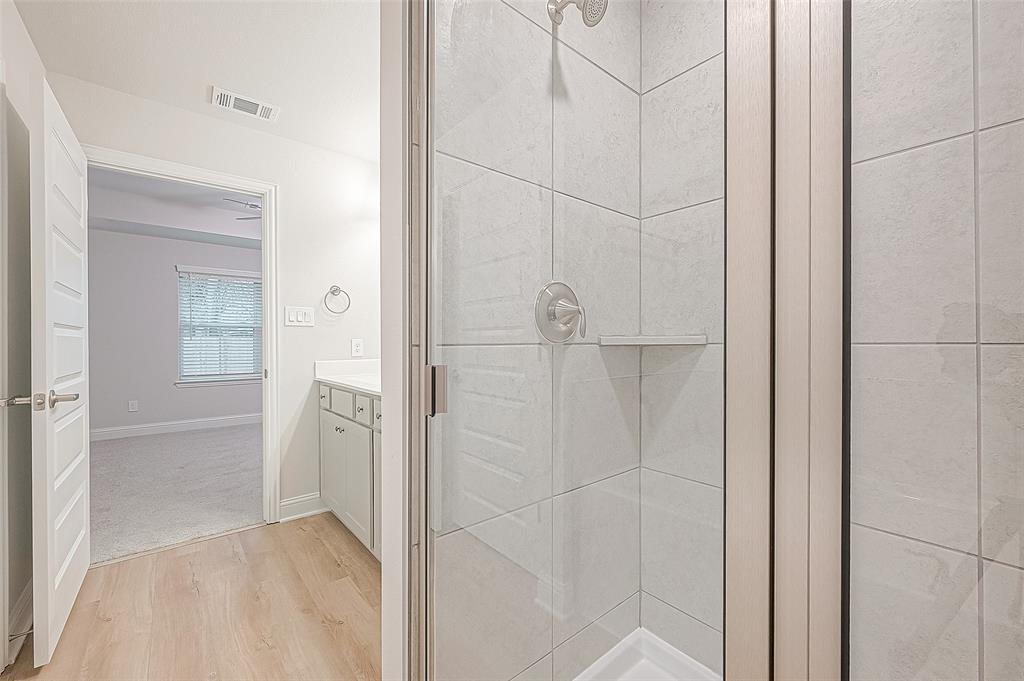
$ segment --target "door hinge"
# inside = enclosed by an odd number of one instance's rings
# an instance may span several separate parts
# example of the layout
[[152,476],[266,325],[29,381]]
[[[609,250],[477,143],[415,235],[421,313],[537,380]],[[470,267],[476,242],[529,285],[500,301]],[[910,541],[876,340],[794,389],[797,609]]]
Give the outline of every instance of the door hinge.
[[447,365],[426,365],[424,375],[424,399],[427,415],[431,417],[448,412]]

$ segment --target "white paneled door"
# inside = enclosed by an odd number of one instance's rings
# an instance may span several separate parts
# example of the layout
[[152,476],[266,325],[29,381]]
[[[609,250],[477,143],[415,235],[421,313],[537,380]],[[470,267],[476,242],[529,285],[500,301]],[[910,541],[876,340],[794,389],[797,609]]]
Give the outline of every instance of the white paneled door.
[[35,393],[33,408],[33,532],[34,660],[36,667],[49,663],[89,566],[89,480],[87,322],[87,168],[85,155],[48,85],[44,91],[45,157],[45,222],[42,228],[32,227],[32,381]]

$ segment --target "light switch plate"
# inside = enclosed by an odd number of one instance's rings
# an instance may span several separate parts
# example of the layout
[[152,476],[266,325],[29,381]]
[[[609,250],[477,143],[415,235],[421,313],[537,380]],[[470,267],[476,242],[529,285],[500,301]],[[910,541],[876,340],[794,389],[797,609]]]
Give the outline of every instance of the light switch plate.
[[351,339],[351,357],[362,357],[364,353],[364,344],[363,339]]
[[311,327],[315,325],[314,309],[310,307],[285,306],[285,326],[300,326]]
[[138,412],[138,400],[128,400],[128,412]]

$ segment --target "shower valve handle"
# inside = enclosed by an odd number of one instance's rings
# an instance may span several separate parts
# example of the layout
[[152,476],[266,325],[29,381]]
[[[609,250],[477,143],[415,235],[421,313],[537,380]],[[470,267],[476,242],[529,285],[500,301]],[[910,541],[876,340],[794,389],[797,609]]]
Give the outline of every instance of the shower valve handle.
[[586,312],[572,288],[562,282],[551,282],[541,289],[535,304],[535,320],[538,331],[544,338],[553,343],[565,343],[577,332],[582,339],[586,337]]

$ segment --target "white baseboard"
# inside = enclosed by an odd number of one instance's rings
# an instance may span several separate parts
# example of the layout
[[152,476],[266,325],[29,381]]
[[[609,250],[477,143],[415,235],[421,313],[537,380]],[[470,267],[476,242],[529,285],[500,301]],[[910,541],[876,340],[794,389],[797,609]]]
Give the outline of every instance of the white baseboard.
[[286,499],[281,501],[280,508],[280,521],[283,522],[313,515],[324,512],[328,510],[321,498],[319,492],[317,492]]
[[200,430],[232,426],[258,424],[262,422],[262,413],[229,416],[201,418],[125,426],[95,428],[90,431],[90,441],[97,441],[160,434]]
[[[32,599],[32,581],[30,578],[22,592],[12,607],[10,623],[10,634],[25,632],[31,628],[33,616]],[[6,665],[13,664],[28,636],[24,636],[8,642]]]

